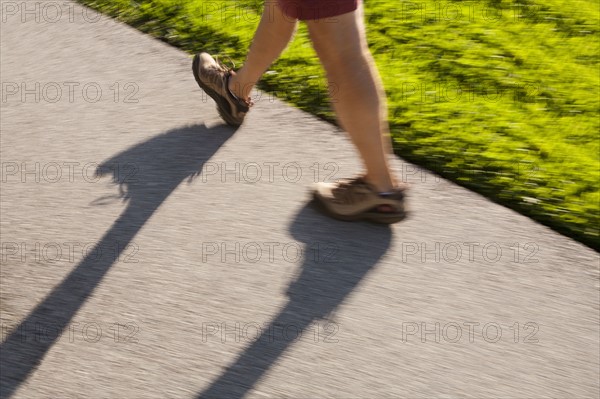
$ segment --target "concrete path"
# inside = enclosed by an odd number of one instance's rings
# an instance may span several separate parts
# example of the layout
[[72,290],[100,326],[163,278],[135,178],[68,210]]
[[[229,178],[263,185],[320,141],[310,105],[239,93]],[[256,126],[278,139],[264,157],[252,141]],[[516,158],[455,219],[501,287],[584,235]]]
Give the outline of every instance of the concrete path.
[[412,184],[410,219],[392,227],[337,222],[319,214],[308,203],[307,188],[314,181],[350,176],[361,170],[355,152],[341,131],[263,93],[244,125],[236,131],[222,124],[211,100],[204,97],[192,78],[189,55],[68,1],[2,1],[1,224],[2,398],[192,398],[196,397],[301,398],[597,398],[599,394],[599,254],[518,214],[400,160],[394,161],[398,174]]

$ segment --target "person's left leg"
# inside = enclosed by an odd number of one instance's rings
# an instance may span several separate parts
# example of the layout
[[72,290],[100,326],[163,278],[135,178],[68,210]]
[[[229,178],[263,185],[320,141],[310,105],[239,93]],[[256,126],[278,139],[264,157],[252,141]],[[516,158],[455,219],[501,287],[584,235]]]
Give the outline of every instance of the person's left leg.
[[203,52],[195,56],[192,65],[192,69],[195,79],[200,87],[216,102],[219,115],[230,125],[236,127],[241,125],[252,103],[249,96],[252,89],[265,71],[276,59],[286,47],[293,36],[297,23],[297,19],[285,16],[276,0],[266,0],[262,16],[248,53],[244,66],[236,72],[224,66],[215,60],[210,54]]
[[267,69],[279,56],[287,46],[294,34],[297,24],[297,20],[284,14],[276,0],[267,0],[264,6],[264,10],[258,27],[256,31],[245,62],[242,68],[235,72],[229,81],[229,89],[238,97],[244,99],[248,98],[252,89]]

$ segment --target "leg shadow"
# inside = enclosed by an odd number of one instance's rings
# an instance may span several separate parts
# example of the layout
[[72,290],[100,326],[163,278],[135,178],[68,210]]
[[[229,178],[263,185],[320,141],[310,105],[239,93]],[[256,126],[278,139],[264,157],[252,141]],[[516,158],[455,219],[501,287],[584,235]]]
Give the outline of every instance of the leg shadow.
[[[75,314],[90,296],[114,263],[130,246],[134,237],[156,210],[180,183],[186,180],[190,181],[201,173],[203,165],[236,131],[224,125],[209,129],[200,124],[169,131],[137,145],[102,163],[96,171],[99,176],[112,175],[113,182],[119,185],[120,197],[127,202],[127,207],[94,248],[70,273],[8,336],[0,346],[0,397],[9,398],[34,370],[71,321]],[[51,336],[38,334],[39,330],[56,332]],[[97,203],[109,200],[103,197]]]
[[290,226],[290,231],[293,237],[304,244],[304,259],[297,278],[291,283],[287,292],[290,300],[271,321],[269,327],[262,330],[262,334],[244,351],[226,371],[205,390],[199,394],[197,398],[241,398],[252,388],[293,342],[297,332],[307,331],[312,335],[316,328],[313,324],[331,314],[359,284],[366,274],[375,267],[381,257],[386,253],[391,241],[391,229],[387,226],[379,226],[362,223],[345,223],[333,220],[318,214],[310,204],[301,209]]

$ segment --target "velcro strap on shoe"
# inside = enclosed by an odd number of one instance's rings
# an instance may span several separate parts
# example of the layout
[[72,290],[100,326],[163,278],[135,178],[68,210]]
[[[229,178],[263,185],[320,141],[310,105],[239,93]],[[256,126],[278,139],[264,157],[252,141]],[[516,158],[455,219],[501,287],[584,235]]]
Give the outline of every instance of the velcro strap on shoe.
[[236,102],[239,109],[239,111],[246,113],[249,111],[249,107],[246,104],[246,102],[238,98],[229,88],[229,80],[232,74],[228,74],[225,81],[225,87],[230,97]]

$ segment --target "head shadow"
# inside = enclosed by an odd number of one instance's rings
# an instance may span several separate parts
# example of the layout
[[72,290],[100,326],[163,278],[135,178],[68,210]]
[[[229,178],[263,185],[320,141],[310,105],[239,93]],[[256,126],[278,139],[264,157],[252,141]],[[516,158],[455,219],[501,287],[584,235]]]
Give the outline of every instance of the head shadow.
[[198,394],[197,398],[242,398],[281,356],[289,346],[293,344],[305,334],[304,339],[310,337],[319,343],[328,344],[336,342],[335,334],[344,327],[331,320],[335,311],[357,287],[368,273],[374,269],[391,244],[392,232],[389,226],[375,225],[364,223],[349,223],[333,220],[317,212],[311,202],[301,208],[290,225],[289,232],[295,239],[303,244],[302,264],[286,292],[289,299],[287,303],[271,320],[269,326],[262,329],[261,333],[217,379],[207,388]]
[[[96,177],[111,176],[113,182],[119,186],[119,197],[131,204],[137,204],[140,200],[147,204],[156,204],[165,198],[184,180],[190,182],[201,173],[203,164],[210,159],[221,146],[226,141],[234,134],[235,130],[224,125],[214,127],[210,129],[203,125],[195,125],[175,129],[153,137],[120,153],[101,163],[96,170]],[[115,198],[111,196],[98,199],[93,203],[100,204],[106,199]]]
[[[183,181],[191,181],[201,173],[204,164],[236,131],[223,125],[211,128],[199,124],[171,130],[139,143],[101,163],[95,172],[98,177],[111,176],[113,182],[119,186],[119,194],[98,199],[92,204],[99,205],[116,198],[126,201],[126,207],[118,218],[95,246],[73,269],[27,316],[8,336],[0,346],[0,377],[1,381],[0,398],[9,397],[24,382],[69,325],[77,312],[93,292],[110,268],[131,245],[135,245],[132,240],[156,210]],[[52,333],[40,335],[35,333],[41,328]]]

